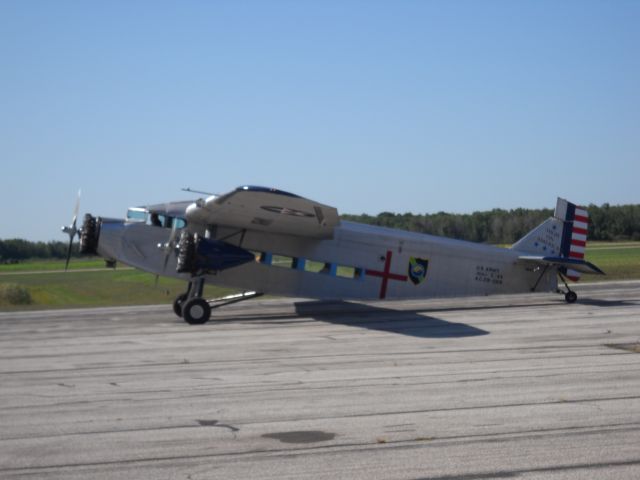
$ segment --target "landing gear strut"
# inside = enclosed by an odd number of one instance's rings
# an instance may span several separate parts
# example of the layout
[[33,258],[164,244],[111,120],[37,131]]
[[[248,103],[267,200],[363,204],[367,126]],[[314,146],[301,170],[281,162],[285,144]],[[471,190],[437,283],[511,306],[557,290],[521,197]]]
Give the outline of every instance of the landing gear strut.
[[576,292],[570,289],[565,278],[562,273],[558,272],[558,274],[566,287],[565,300],[568,303],[575,303],[578,297],[577,296]]
[[250,291],[211,300],[202,299],[204,283],[204,278],[199,278],[189,282],[187,291],[177,296],[173,303],[173,310],[176,315],[183,318],[188,323],[194,325],[198,325],[206,323],[210,319],[211,309],[250,299],[264,295],[260,292]]

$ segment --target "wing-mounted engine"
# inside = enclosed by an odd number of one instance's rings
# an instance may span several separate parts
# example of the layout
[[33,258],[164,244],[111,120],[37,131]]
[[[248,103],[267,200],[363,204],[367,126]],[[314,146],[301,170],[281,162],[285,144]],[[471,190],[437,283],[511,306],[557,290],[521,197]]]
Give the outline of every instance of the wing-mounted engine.
[[182,233],[178,244],[177,265],[177,273],[204,274],[223,270],[238,266],[251,261],[256,260],[254,254],[244,249],[219,240],[214,240],[202,237],[202,236],[184,231]]

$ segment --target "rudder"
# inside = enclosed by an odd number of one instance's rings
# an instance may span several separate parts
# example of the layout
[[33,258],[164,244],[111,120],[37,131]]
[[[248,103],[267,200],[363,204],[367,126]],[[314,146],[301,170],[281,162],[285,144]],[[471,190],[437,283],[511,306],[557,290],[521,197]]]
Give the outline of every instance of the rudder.
[[[554,216],[564,222],[562,241],[560,252],[561,257],[584,260],[588,231],[588,212],[585,208],[578,206],[562,198],[558,198],[556,209]],[[570,269],[565,269],[560,271],[573,281],[578,281],[580,277],[580,273]]]

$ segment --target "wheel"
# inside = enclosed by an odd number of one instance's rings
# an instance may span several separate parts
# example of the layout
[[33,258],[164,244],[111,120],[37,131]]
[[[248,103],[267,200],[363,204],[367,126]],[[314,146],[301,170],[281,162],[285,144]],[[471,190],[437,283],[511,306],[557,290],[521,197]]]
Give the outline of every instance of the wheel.
[[185,301],[187,299],[187,295],[188,294],[184,293],[177,296],[173,303],[173,310],[175,314],[179,317],[182,317],[182,305]]
[[203,324],[207,322],[210,317],[211,309],[207,301],[201,298],[191,298],[182,304],[182,316],[187,323],[194,325]]
[[577,298],[577,294],[573,291],[569,291],[565,293],[565,299],[567,303],[572,303],[576,302]]

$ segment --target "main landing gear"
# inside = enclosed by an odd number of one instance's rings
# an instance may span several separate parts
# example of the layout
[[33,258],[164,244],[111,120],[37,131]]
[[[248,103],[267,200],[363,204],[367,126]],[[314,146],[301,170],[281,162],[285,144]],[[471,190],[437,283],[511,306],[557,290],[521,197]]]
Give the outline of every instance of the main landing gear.
[[576,302],[578,297],[577,296],[576,292],[570,289],[566,280],[562,273],[558,272],[558,274],[563,282],[567,291],[565,293],[565,301],[568,303],[574,303]]
[[206,323],[210,317],[211,309],[207,301],[202,298],[202,293],[204,285],[204,279],[200,278],[193,281],[189,282],[188,288],[186,292],[177,296],[173,303],[173,310],[176,315],[183,318],[187,323],[195,325]]
[[210,319],[211,309],[250,299],[264,295],[260,292],[251,291],[210,300],[206,300],[202,298],[204,283],[204,278],[198,278],[190,281],[186,292],[177,296],[173,303],[173,310],[176,315],[183,318],[186,322],[192,325],[200,325],[205,323]]

